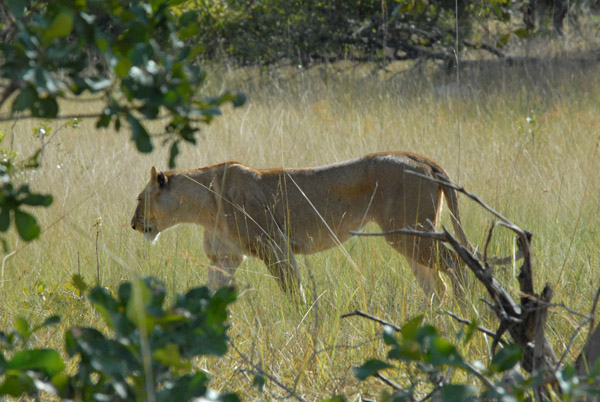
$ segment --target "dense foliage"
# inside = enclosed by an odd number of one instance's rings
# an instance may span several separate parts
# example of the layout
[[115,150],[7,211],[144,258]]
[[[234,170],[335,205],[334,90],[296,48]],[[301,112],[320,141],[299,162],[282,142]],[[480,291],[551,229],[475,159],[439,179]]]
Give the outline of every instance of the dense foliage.
[[[528,7],[530,2],[518,0],[486,0],[481,2],[438,0],[343,0],[323,1],[319,0],[297,1],[268,0],[256,1],[222,0],[197,0],[184,3],[183,7],[189,9],[184,18],[199,19],[199,24],[189,26],[189,34],[201,45],[204,57],[226,56],[241,64],[267,64],[283,62],[304,65],[337,60],[368,60],[379,61],[427,57],[450,61],[465,47],[483,48],[497,55],[502,55],[497,49],[506,44],[511,36],[526,37],[536,26],[522,22],[513,27],[509,22],[519,19],[521,9]],[[499,27],[491,36],[493,43],[483,43],[477,33],[486,31],[489,21]]]
[[[194,369],[192,362],[193,357],[209,355],[222,356],[227,352],[227,306],[237,298],[233,289],[222,289],[212,296],[206,287],[192,289],[177,296],[172,306],[164,307],[166,292],[163,284],[155,278],[122,283],[115,295],[108,289],[98,286],[89,291],[89,299],[105,325],[101,327],[72,327],[65,332],[64,351],[76,362],[77,368],[74,373],[69,373],[59,351],[47,348],[35,349],[28,348],[28,341],[33,334],[41,329],[59,322],[59,317],[51,317],[33,329],[23,317],[17,319],[14,331],[8,333],[0,332],[0,396],[19,397],[25,395],[41,397],[51,393],[68,400],[155,401],[173,401],[204,397],[217,401],[238,401],[235,394],[218,394],[208,388],[209,379],[205,373]],[[73,281],[83,290],[85,284],[76,276]]]
[[[378,378],[390,386],[393,392],[391,396],[384,394],[382,399],[399,402],[420,400],[418,395],[425,389],[429,390],[428,399],[446,401],[498,401],[513,402],[530,400],[534,394],[534,388],[543,383],[555,400],[596,400],[600,394],[596,382],[596,378],[600,372],[600,362],[592,369],[587,378],[580,378],[572,366],[556,367],[554,371],[536,370],[530,375],[525,375],[519,364],[523,353],[521,348],[514,344],[505,344],[499,348],[486,366],[480,360],[470,364],[459,352],[459,345],[468,343],[477,329],[475,322],[459,333],[454,343],[441,336],[435,327],[423,323],[423,316],[417,316],[395,330],[388,326],[384,330],[383,338],[389,349],[387,356],[388,360],[371,359],[354,370],[356,377],[362,380],[372,377]],[[404,372],[410,372],[410,386],[401,387],[382,374],[382,371],[400,369]],[[456,372],[469,376],[470,380],[458,380],[452,378]]]

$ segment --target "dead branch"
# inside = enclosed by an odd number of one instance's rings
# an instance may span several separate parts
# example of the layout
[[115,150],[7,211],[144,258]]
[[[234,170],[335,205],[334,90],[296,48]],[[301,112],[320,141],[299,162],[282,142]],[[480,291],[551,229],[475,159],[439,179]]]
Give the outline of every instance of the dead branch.
[[[523,259],[518,278],[521,295],[518,304],[495,278],[489,265],[480,261],[478,253],[467,250],[468,245],[464,245],[457,241],[445,228],[442,235],[438,233],[433,236],[437,240],[449,243],[462,261],[466,264],[476,277],[485,287],[492,300],[492,308],[500,322],[494,337],[493,349],[501,340],[503,333],[508,332],[515,343],[519,345],[523,351],[521,362],[522,367],[530,373],[539,370],[549,373],[544,386],[537,386],[534,390],[535,395],[541,400],[549,400],[550,395],[554,391],[547,385],[555,382],[553,373],[559,362],[545,334],[545,326],[549,307],[553,294],[551,286],[546,285],[539,296],[534,291],[530,246],[532,234],[520,228],[484,202],[480,198],[461,187],[451,183],[414,172],[409,172],[424,179],[432,181],[451,188],[466,195],[500,220],[493,226],[502,225],[513,231],[517,236],[519,249],[523,255]],[[590,338],[597,341],[599,345],[594,350],[600,355],[600,329],[598,335]],[[405,234],[412,235],[420,235],[413,231]],[[589,361],[587,353],[582,359]],[[597,356],[590,353],[591,359]],[[426,237],[433,237],[429,233]],[[492,236],[490,231],[488,238]]]
[[[440,310],[440,313],[441,312],[448,315],[460,323],[470,325],[471,321],[465,319],[460,317],[453,313],[447,310]],[[481,332],[489,336],[494,337],[496,336],[496,332],[495,332],[484,327],[479,325],[478,324],[475,328]],[[504,345],[507,343],[503,340],[499,340],[500,343]]]
[[285,385],[276,377],[266,372],[258,365],[254,363],[246,356],[240,351],[234,343],[230,341],[229,343],[235,350],[240,357],[248,364],[252,367],[252,372],[256,375],[263,376],[269,379],[269,380],[287,393],[287,397],[292,397],[297,400],[301,402],[308,402],[296,393],[296,392]]
[[346,318],[352,316],[361,316],[390,327],[397,332],[399,332],[401,328],[394,324],[388,322],[375,316],[368,314],[358,309],[353,312],[342,315],[341,318]]
[[393,381],[385,376],[379,372],[377,372],[374,376],[392,388],[397,392],[399,391],[406,392],[406,390],[401,387]]

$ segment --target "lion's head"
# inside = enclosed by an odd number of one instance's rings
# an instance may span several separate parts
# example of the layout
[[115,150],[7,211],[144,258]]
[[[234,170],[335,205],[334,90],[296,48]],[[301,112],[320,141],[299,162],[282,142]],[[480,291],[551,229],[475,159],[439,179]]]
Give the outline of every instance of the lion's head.
[[150,171],[151,178],[147,185],[137,198],[138,204],[131,222],[132,228],[144,234],[145,239],[149,241],[155,241],[158,237],[160,232],[176,224],[177,211],[180,204],[179,200],[174,196],[170,190],[171,184],[168,176],[152,167]]

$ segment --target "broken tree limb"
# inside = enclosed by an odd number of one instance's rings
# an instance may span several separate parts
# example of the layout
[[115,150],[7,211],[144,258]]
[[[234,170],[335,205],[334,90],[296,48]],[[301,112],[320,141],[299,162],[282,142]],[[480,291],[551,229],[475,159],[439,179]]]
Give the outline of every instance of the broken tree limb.
[[[470,250],[471,246],[461,244],[445,229],[440,233],[422,235],[443,242],[447,242],[478,279],[485,287],[493,302],[492,308],[500,322],[499,327],[495,335],[493,346],[497,345],[505,332],[509,333],[514,342],[522,348],[521,366],[528,372],[541,371],[548,374],[544,384],[534,387],[534,393],[539,401],[550,400],[550,395],[556,393],[557,389],[547,385],[555,382],[554,371],[558,364],[558,360],[545,334],[545,328],[549,306],[552,298],[552,288],[547,284],[539,296],[534,292],[533,273],[530,248],[532,236],[530,232],[523,230],[484,202],[480,198],[461,187],[446,181],[411,172],[418,176],[451,188],[466,195],[500,220],[494,226],[501,225],[513,231],[517,235],[519,249],[523,258],[518,279],[521,295],[519,305],[494,277],[492,270],[486,261],[480,262],[481,254]],[[421,235],[413,231],[403,229],[398,234]],[[491,235],[491,228],[486,243],[486,251]],[[600,329],[596,338],[600,344]]]

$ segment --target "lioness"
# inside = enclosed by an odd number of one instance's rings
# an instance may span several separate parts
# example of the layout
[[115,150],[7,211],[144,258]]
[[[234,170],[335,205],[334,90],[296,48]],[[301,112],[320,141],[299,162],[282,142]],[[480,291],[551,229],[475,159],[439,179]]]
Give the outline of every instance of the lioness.
[[[442,167],[426,157],[410,153],[373,153],[361,158],[316,168],[259,170],[231,161],[193,170],[159,172],[152,166],[150,180],[138,197],[138,204],[131,223],[133,229],[143,233],[147,240],[155,241],[161,231],[180,223],[197,223],[204,227],[204,249],[215,269],[209,270],[209,287],[228,284],[245,255],[260,257],[284,290],[292,292],[301,290],[298,268],[293,254],[310,254],[336,246],[350,237],[350,231],[359,229],[367,222],[374,221],[385,231],[401,228],[428,230],[439,223],[444,194],[449,206],[453,225],[461,243],[468,244],[461,225],[455,190],[410,173],[415,172],[434,178],[449,180]],[[429,299],[436,291],[439,297],[446,290],[443,281],[437,280],[437,267],[449,274],[456,291],[460,287],[459,274],[454,253],[430,239],[389,233],[385,238],[390,245],[405,256],[423,291]]]

